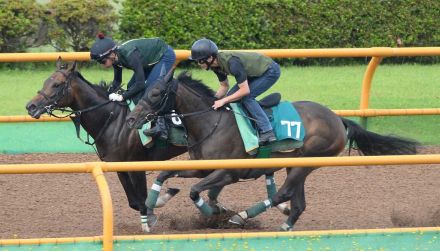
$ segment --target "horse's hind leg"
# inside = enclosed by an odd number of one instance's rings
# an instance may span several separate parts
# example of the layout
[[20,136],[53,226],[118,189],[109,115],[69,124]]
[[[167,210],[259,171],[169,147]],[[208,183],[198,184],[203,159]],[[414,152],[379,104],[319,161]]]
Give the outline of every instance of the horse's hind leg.
[[289,216],[285,223],[281,224],[280,230],[285,231],[290,231],[293,229],[293,225],[296,223],[299,218],[299,217],[304,211],[306,207],[305,197],[304,186],[304,182],[300,183],[302,184],[297,184],[296,188],[294,189],[294,193],[291,199],[291,211]]
[[288,175],[285,182],[277,194],[273,198],[273,205],[290,200],[291,202],[291,209],[290,214],[286,222],[281,225],[281,230],[286,231],[290,231],[301,215],[304,211],[306,207],[305,195],[305,191],[304,187],[306,178],[315,168],[294,168]]
[[[274,174],[267,174],[265,178],[267,194],[268,194],[268,198],[272,198],[276,193],[277,192],[276,185],[274,178]],[[278,205],[277,206],[278,210],[282,213],[287,216],[290,215],[290,211],[286,203],[282,203]]]
[[[299,197],[295,199],[295,203],[291,203],[291,209],[289,217],[295,218],[296,216],[295,222],[304,210],[305,208],[304,183],[307,176],[314,169],[310,168],[296,168],[289,172],[286,180],[278,192],[274,196],[256,204],[250,208],[235,215],[228,221],[231,223],[240,225],[244,225],[246,220],[250,218],[253,218],[270,208],[278,205],[289,200],[295,196]],[[293,227],[294,221],[292,225]]]

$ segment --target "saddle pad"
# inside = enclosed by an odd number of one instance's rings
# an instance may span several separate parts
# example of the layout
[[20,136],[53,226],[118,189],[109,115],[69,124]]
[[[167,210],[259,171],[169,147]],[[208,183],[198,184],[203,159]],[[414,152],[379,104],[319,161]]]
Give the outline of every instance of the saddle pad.
[[249,119],[245,118],[247,116],[241,107],[241,104],[237,103],[231,103],[229,104],[234,112],[236,121],[245,147],[246,152],[252,155],[256,153],[258,149],[259,145],[258,142],[258,138],[256,134],[256,130],[252,125]]
[[[153,140],[152,137],[147,136],[142,132],[148,129],[150,129],[151,125],[151,122],[148,122],[143,125],[141,129],[138,129],[138,132],[143,146],[146,147],[150,147],[150,145],[149,145],[152,141]],[[127,100],[127,103],[129,107],[130,111],[131,111],[134,109],[135,105],[133,101],[129,100]]]
[[273,120],[271,120],[271,124],[274,129],[277,139],[278,140],[290,139],[298,141],[303,141],[305,134],[305,130],[303,125],[302,120],[298,113],[294,107],[290,102],[284,101],[273,107],[272,106],[273,116]]
[[[273,114],[268,116],[277,138],[277,141],[272,144],[272,152],[285,152],[292,151],[302,146],[305,135],[305,130],[302,124],[301,118],[294,107],[290,102],[285,101],[271,108]],[[247,116],[240,103],[231,103],[230,105],[234,112],[236,121],[247,153],[254,156],[258,151],[258,139],[256,131],[251,122],[246,116]]]

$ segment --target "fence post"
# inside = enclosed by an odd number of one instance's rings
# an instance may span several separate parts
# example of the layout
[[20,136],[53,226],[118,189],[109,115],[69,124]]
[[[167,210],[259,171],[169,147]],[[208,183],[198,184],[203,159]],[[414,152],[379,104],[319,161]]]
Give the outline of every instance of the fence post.
[[[373,56],[370,61],[368,65],[362,82],[361,95],[360,106],[360,110],[363,110],[368,109],[370,92],[372,79],[376,69],[380,62],[382,61],[383,57],[381,57]],[[361,120],[360,122],[362,126],[366,129],[367,127],[367,117],[365,116],[361,116]]]
[[92,172],[96,182],[97,182],[101,198],[102,203],[103,217],[103,251],[113,251],[113,213],[111,197],[110,192],[107,181],[104,176],[103,171],[100,164],[95,164],[92,168]]

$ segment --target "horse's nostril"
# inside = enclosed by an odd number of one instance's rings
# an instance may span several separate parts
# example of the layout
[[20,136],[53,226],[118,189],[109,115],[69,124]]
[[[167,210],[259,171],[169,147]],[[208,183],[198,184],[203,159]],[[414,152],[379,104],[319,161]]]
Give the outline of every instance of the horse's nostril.
[[33,104],[28,104],[26,107],[27,110],[30,111],[34,111],[36,108],[37,107]]

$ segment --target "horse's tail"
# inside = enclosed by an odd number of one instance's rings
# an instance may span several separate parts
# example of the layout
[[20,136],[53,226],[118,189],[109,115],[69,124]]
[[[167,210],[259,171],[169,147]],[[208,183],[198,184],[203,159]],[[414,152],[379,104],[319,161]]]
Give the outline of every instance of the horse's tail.
[[358,124],[353,121],[340,117],[347,131],[347,136],[349,144],[349,149],[355,149],[359,150],[362,154],[367,155],[392,155],[413,154],[417,154],[417,149],[420,145],[420,143],[414,140],[404,138],[396,136],[386,135],[381,135],[364,129]]

